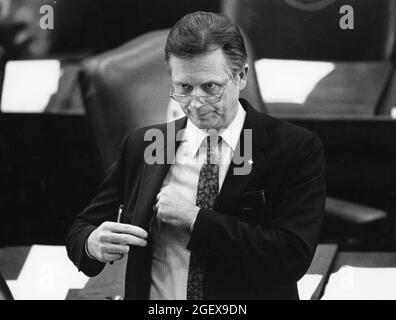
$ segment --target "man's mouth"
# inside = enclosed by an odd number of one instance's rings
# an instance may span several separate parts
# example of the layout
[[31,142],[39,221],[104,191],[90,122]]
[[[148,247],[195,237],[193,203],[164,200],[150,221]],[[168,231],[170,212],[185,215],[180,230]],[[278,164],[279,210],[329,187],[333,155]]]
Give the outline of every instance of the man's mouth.
[[212,112],[213,111],[208,111],[206,112],[202,112],[197,114],[198,117],[200,118],[204,118],[211,114]]

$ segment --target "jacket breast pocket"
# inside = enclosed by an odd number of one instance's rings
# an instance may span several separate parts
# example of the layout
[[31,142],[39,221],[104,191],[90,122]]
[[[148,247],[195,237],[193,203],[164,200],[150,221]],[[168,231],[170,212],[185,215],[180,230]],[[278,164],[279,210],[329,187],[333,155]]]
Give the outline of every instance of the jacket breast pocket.
[[266,202],[265,189],[257,190],[242,193],[239,204],[239,212],[238,217],[243,221],[254,224],[261,224],[265,218],[266,214],[265,215],[267,200]]

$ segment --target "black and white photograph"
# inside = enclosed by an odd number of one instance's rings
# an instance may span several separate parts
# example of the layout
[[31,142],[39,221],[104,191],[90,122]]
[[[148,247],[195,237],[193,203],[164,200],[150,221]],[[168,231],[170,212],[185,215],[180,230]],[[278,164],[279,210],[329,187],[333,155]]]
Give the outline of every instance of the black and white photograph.
[[0,300],[142,300],[140,316],[181,319],[191,316],[246,317],[260,306],[252,300],[396,300],[396,0],[0,0]]

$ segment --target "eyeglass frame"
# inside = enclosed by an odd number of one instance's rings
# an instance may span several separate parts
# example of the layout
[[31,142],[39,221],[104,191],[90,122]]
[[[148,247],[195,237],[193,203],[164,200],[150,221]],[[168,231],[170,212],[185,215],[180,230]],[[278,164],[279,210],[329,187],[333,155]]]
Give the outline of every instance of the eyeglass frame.
[[[215,102],[211,102],[213,103],[217,103],[220,102],[224,94],[226,88],[230,81],[233,77],[233,75],[230,75],[229,77],[222,87],[222,91],[220,94],[216,94],[204,96],[200,96],[189,94],[186,95],[178,94],[173,93],[173,86],[170,90],[169,97],[173,99],[177,102],[181,104],[189,105],[195,97],[195,99],[203,99],[212,97],[216,97],[219,99]],[[175,97],[182,97],[186,98],[188,97],[191,99],[187,102],[189,103],[185,103],[177,101]]]

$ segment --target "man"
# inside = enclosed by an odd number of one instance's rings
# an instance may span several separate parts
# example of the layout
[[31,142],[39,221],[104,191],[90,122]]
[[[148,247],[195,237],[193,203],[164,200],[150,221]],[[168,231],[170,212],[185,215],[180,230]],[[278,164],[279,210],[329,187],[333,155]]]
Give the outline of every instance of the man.
[[[128,255],[125,288],[125,299],[298,299],[296,282],[303,276],[311,262],[319,236],[325,199],[323,150],[320,140],[311,132],[257,112],[247,101],[239,98],[239,92],[245,87],[248,69],[246,49],[240,31],[224,16],[211,13],[196,12],[184,16],[170,31],[165,49],[165,56],[172,82],[171,97],[179,103],[186,116],[172,123],[142,128],[127,137],[119,155],[91,203],[77,218],[68,236],[67,247],[69,256],[79,269],[90,276],[98,275],[106,263]],[[147,141],[147,132],[163,132],[164,150],[151,150],[153,141]],[[166,155],[176,142],[175,160],[162,163],[151,161],[159,154]],[[181,139],[170,137],[168,127],[173,124]],[[118,208],[123,205],[122,223],[116,223]],[[241,169],[240,153],[246,158]]]

